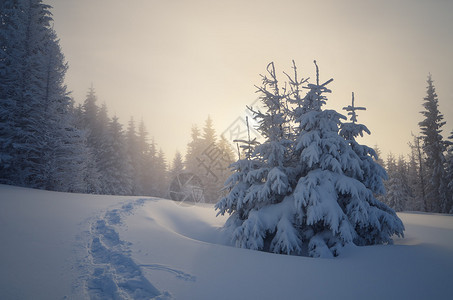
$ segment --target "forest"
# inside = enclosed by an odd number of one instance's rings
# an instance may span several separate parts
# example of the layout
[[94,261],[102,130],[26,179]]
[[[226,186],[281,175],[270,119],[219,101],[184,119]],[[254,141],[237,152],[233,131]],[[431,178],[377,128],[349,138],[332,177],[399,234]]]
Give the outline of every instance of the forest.
[[[65,84],[65,76],[68,66],[52,23],[51,7],[39,1],[2,1],[0,15],[0,183],[56,191],[99,194],[132,195],[145,195],[171,198],[172,184],[179,175],[188,173],[197,177],[203,192],[202,201],[214,203],[223,197],[228,190],[224,188],[224,183],[232,173],[231,163],[251,154],[244,149],[237,151],[240,141],[229,141],[222,135],[216,134],[214,120],[208,116],[204,123],[186,130],[191,139],[184,152],[177,152],[174,158],[168,158],[159,147],[159,143],[150,136],[142,120],[138,121],[131,117],[127,125],[121,124],[116,116],[110,116],[105,102],[97,95],[93,86],[89,88],[85,99],[72,99],[70,89]],[[410,143],[412,153],[397,156],[390,154],[384,159],[376,145],[374,160],[386,169],[384,184],[387,193],[376,197],[397,211],[409,210],[452,213],[453,177],[453,132],[446,140],[443,135],[445,123],[438,107],[438,100],[433,79],[429,74],[421,115],[424,119],[418,124],[421,132],[413,134],[413,139]]]

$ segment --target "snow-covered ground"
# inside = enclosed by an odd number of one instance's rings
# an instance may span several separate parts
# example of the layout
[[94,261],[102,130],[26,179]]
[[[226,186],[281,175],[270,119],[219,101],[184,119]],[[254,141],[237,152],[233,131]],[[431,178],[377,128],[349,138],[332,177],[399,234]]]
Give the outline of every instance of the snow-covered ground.
[[211,205],[183,205],[168,200],[138,197],[100,196],[48,192],[0,185],[0,299],[238,299],[451,299],[453,292],[453,216],[431,214],[409,213],[399,214],[406,227],[406,239],[395,239],[395,246],[349,247],[336,259],[319,259],[278,255],[230,247],[219,229],[225,221],[225,217],[216,217]]

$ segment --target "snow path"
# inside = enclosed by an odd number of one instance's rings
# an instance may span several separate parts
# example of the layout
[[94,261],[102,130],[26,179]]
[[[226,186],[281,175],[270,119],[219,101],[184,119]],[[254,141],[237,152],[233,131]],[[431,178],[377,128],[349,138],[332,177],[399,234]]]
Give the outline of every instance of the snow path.
[[[128,203],[121,206],[121,208],[109,210],[103,215],[91,222],[91,228],[89,234],[88,252],[89,254],[88,260],[89,264],[87,267],[91,271],[86,283],[87,293],[91,299],[172,299],[171,295],[167,292],[161,292],[143,276],[140,266],[135,263],[130,256],[129,243],[121,240],[116,227],[123,225],[122,218],[125,215],[131,214],[134,208],[143,205],[145,199],[139,199],[132,203]],[[186,275],[182,271],[180,276]]]

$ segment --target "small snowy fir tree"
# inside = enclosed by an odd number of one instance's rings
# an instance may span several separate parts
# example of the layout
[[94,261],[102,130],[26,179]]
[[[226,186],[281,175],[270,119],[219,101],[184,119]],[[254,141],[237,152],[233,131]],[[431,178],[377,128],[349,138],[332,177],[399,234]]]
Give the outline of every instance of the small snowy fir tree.
[[[351,222],[356,224],[358,221],[357,216],[362,214],[361,218],[366,220],[370,215],[379,221],[373,224],[374,219],[369,217],[368,221],[360,220],[360,226],[356,226],[357,237],[353,242],[358,245],[367,245],[383,243],[390,243],[392,234],[402,235],[404,227],[401,221],[396,215],[394,211],[386,205],[378,200],[378,197],[385,194],[385,187],[383,181],[388,178],[384,168],[379,163],[380,159],[375,150],[365,145],[360,144],[355,140],[358,136],[362,137],[364,132],[370,135],[370,132],[365,125],[357,123],[357,110],[365,110],[365,108],[355,106],[354,101],[354,93],[352,93],[352,105],[344,108],[350,116],[350,122],[344,122],[341,124],[340,135],[345,138],[359,159],[358,162],[360,167],[359,172],[345,172],[350,176],[361,182],[368,191],[362,200],[366,201],[361,203],[355,203],[354,197],[350,201],[349,208],[347,213]],[[382,228],[376,231],[373,227]]]
[[[327,98],[323,95],[331,91],[326,87],[332,79],[320,85],[317,65],[316,84],[308,84],[308,92],[304,97],[300,97],[300,88],[306,81],[297,79],[297,71],[294,64],[294,77],[288,76],[290,89],[278,89],[274,66],[270,64],[267,68],[271,78],[263,78],[263,87],[259,88],[265,112],[254,112],[259,125],[258,131],[266,138],[263,144],[255,147],[246,160],[239,160],[233,167],[235,172],[226,183],[230,193],[217,204],[219,214],[230,213],[231,215],[225,226],[232,234],[232,238],[239,247],[296,255],[309,255],[315,257],[330,257],[338,255],[341,248],[346,244],[353,243],[360,245],[391,243],[391,236],[395,234],[402,237],[404,228],[394,211],[374,198],[373,193],[382,189],[382,177],[371,173],[379,169],[371,157],[367,159],[370,148],[353,147],[355,135],[366,128],[351,126],[340,135],[341,120],[345,117],[333,110],[322,110]],[[372,175],[371,179],[365,175]]]

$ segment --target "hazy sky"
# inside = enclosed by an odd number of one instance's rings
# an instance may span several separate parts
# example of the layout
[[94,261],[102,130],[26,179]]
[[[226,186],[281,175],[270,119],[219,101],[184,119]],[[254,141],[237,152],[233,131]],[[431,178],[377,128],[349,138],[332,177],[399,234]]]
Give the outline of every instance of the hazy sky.
[[426,94],[426,78],[430,71],[439,96],[440,108],[447,123],[444,127],[444,136],[448,135],[453,128],[453,2],[447,0],[361,1],[251,1],[103,0],[44,0],[53,7],[56,30],[69,66],[66,82],[76,102],[83,102],[88,89],[93,82],[100,104],[106,102],[111,115],[116,114],[125,125],[132,115],[138,121],[143,118],[149,132],[171,160],[176,149],[185,152],[192,124],[203,124],[209,114],[213,119],[218,133],[224,131],[238,116],[244,116],[245,107],[257,98],[254,85],[260,85],[260,73],[264,74],[266,65],[273,60],[279,74],[291,71],[291,59],[296,60],[300,76],[314,78],[314,58],[319,63],[321,80],[334,79],[330,86],[333,92],[329,96],[328,107],[340,109],[351,102],[351,91],[355,92],[357,105],[366,107],[367,111],[359,113],[358,121],[368,126],[373,134],[361,141],[371,146],[378,144],[384,153],[407,154],[412,131],[417,134],[421,114],[423,98]]

